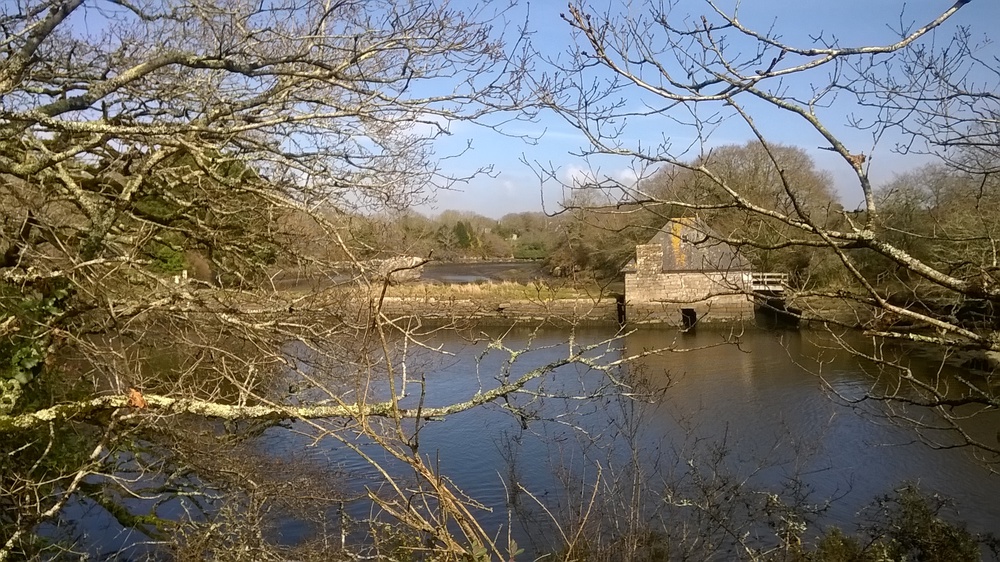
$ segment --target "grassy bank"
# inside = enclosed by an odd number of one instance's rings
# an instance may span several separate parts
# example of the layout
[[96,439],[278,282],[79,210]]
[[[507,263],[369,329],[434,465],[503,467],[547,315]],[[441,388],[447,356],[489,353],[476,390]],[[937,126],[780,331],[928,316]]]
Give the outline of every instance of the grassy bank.
[[594,284],[577,285],[539,282],[520,283],[508,281],[489,281],[480,283],[452,284],[430,283],[410,283],[391,286],[387,288],[386,297],[446,300],[480,300],[543,301],[569,299],[586,299],[613,298],[613,294],[607,289]]

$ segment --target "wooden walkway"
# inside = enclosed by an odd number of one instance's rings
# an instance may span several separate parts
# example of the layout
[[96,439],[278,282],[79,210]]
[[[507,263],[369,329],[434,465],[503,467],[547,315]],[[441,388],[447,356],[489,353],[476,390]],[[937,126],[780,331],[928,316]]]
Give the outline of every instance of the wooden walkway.
[[783,294],[788,284],[788,274],[780,273],[751,273],[751,290],[755,293],[764,293],[769,295],[778,296]]

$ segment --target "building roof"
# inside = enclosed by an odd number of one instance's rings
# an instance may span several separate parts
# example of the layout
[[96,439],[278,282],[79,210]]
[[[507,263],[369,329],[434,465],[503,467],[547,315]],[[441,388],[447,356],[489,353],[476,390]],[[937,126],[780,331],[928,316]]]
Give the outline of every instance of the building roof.
[[[751,267],[750,263],[738,253],[734,247],[719,240],[720,235],[707,226],[701,219],[694,217],[672,218],[649,240],[648,244],[660,244],[663,249],[663,262],[662,271],[749,271]],[[626,269],[634,269],[633,261]]]

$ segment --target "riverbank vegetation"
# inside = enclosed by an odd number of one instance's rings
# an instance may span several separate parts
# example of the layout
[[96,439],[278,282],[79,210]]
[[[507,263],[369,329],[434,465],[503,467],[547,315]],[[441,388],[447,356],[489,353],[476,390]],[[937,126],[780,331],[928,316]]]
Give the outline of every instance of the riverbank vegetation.
[[[517,361],[532,350],[491,337],[488,348],[507,355],[466,395],[436,401],[420,361],[428,335],[446,328],[384,310],[385,295],[442,298],[462,292],[531,300],[602,292],[640,243],[672,217],[699,215],[713,228],[705,235],[738,248],[760,269],[791,272],[793,296],[843,301],[866,311],[850,320],[803,312],[835,329],[862,329],[876,345],[842,348],[863,359],[875,382],[863,395],[836,396],[854,406],[890,404],[881,414],[911,424],[932,446],[972,448],[987,465],[996,462],[1000,444],[967,431],[962,419],[996,411],[1000,401],[991,379],[915,377],[899,348],[881,342],[910,342],[949,352],[1000,353],[997,238],[999,200],[996,60],[978,57],[976,39],[961,29],[946,50],[929,43],[929,33],[976,3],[963,0],[881,44],[847,48],[820,35],[801,46],[750,28],[709,2],[702,18],[668,18],[672,6],[654,2],[625,18],[574,1],[560,18],[571,36],[561,56],[544,56],[529,30],[509,25],[504,7],[490,3],[460,8],[433,0],[334,2],[19,0],[0,6],[0,548],[0,559],[158,558],[239,560],[283,559],[291,554],[269,526],[292,513],[310,524],[301,557],[476,561],[527,558],[515,540],[479,523],[479,504],[451,481],[420,440],[435,420],[493,405],[525,428],[539,422],[536,405],[543,400],[595,405],[655,399],[626,368],[647,355],[688,351],[679,340],[625,353],[620,332],[594,342],[569,334],[558,358],[525,368]],[[587,525],[612,524],[619,495],[575,487],[585,501],[560,518],[540,499],[567,561],[627,553],[634,560],[730,553],[742,558],[858,560],[979,553],[972,535],[938,518],[935,504],[906,489],[888,502],[898,505],[856,540],[809,529],[784,499],[727,483],[710,470],[690,473],[706,496],[671,498],[701,525],[650,528],[631,505],[628,532],[602,537]],[[561,118],[587,139],[581,155],[631,159],[637,181],[591,174],[567,182],[560,216],[520,213],[495,220],[455,212],[429,220],[410,211],[433,194],[491,169],[447,173],[437,141],[460,124],[517,137],[510,124],[540,120],[542,114]],[[550,273],[580,283],[571,289],[544,283],[439,288],[434,285],[392,286],[392,277],[435,255],[450,259],[496,257],[545,260]],[[361,491],[341,489],[349,478],[298,451],[277,462],[254,449],[270,429],[351,450],[376,474]],[[851,174],[863,206],[845,210],[805,150],[774,140],[763,122],[777,114],[808,130]],[[880,138],[892,132],[911,139],[897,150],[923,152],[937,162],[878,187],[868,176]],[[694,141],[679,149],[670,139],[629,137],[626,123],[638,115],[626,99],[641,101],[643,119],[661,118]],[[852,121],[873,140],[859,141],[826,111],[844,102],[874,119]],[[310,290],[278,290],[279,283],[300,273],[340,272]],[[717,143],[710,135],[723,120],[739,122],[748,141]],[[350,527],[344,504],[362,501],[371,509]],[[563,177],[547,163],[528,162],[546,182]],[[551,391],[553,379],[569,370],[581,382]],[[740,345],[738,328],[711,345]],[[88,528],[91,514],[116,532]],[[384,260],[402,255],[422,258],[400,265]]]
[[522,283],[507,281],[496,282],[487,281],[478,283],[449,284],[433,283],[419,283],[396,285],[389,287],[386,292],[387,297],[449,300],[450,299],[547,301],[561,299],[589,299],[608,298],[606,289],[596,284],[586,286],[555,282],[546,282]]

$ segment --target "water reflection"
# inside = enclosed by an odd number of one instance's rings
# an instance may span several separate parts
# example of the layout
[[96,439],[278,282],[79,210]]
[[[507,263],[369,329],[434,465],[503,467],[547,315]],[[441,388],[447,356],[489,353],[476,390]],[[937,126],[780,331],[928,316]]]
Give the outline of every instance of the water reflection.
[[[919,482],[922,487],[957,499],[965,516],[980,523],[979,529],[996,529],[999,517],[986,491],[1000,492],[1000,485],[966,450],[934,450],[919,442],[919,437],[910,427],[894,425],[881,404],[866,402],[848,406],[844,399],[856,399],[871,388],[871,365],[860,364],[856,358],[841,352],[824,332],[749,332],[743,335],[741,347],[719,347],[707,353],[661,355],[643,359],[640,364],[649,371],[677,373],[663,402],[656,407],[656,420],[684,418],[698,439],[727,434],[740,455],[766,451],[780,459],[795,462],[806,482],[823,495],[839,489],[851,489],[832,519],[838,523],[850,522],[857,507],[905,480]],[[974,432],[997,431],[997,416],[991,415],[968,419],[967,429]],[[640,331],[627,339],[627,347],[648,346],[655,333]],[[703,332],[693,337],[700,343],[718,336]],[[916,364],[912,368],[938,369],[936,364]],[[852,343],[861,349],[865,342],[858,337]]]
[[[612,394],[586,401],[558,396],[578,397],[600,391],[607,380],[600,373],[576,364],[555,370],[509,404],[497,403],[429,424],[420,433],[420,450],[465,492],[488,508],[477,513],[488,532],[502,532],[510,523],[520,545],[532,540],[538,552],[557,547],[556,531],[545,511],[572,518],[597,481],[614,475],[616,485],[641,476],[645,501],[640,510],[645,518],[678,516],[654,513],[672,508],[659,498],[683,491],[678,482],[697,484],[698,470],[731,477],[746,489],[794,492],[802,500],[825,508],[815,519],[816,526],[835,524],[852,531],[860,509],[905,481],[917,482],[923,490],[953,498],[972,531],[1000,529],[1000,516],[993,500],[1000,492],[1000,482],[963,450],[935,450],[923,444],[911,427],[892,424],[881,404],[866,402],[849,406],[844,400],[860,398],[871,387],[870,365],[862,365],[823,333],[707,330],[682,335],[673,330],[650,328],[631,333],[604,358],[609,360],[660,348],[699,348],[686,353],[666,352],[640,358],[618,374],[631,382],[630,392],[652,400],[624,400]],[[439,332],[427,343],[451,355],[426,354],[413,362],[411,375],[426,377],[426,406],[437,406],[465,399],[496,384],[496,377],[509,368],[511,377],[566,355],[567,331],[514,328],[505,334],[505,344],[513,350],[530,345],[533,349],[508,365],[509,354],[453,333]],[[307,450],[316,463],[332,465],[349,476],[356,495],[381,481],[376,469],[329,438],[315,444],[302,427],[270,429],[260,440],[261,448],[271,454]],[[586,328],[574,334],[579,342],[596,342],[615,335],[610,329]],[[377,447],[361,440],[359,445],[390,469],[404,472],[401,464],[379,454]],[[996,433],[996,415],[971,419],[974,431]],[[352,513],[360,519],[370,508],[359,503]],[[289,538],[305,532],[289,521]],[[946,376],[929,363],[936,376]]]
[[[488,533],[503,537],[509,529],[517,543],[538,554],[561,549],[559,525],[571,530],[588,513],[587,534],[603,532],[595,522],[604,517],[613,532],[648,524],[702,541],[674,558],[729,560],[737,556],[734,537],[747,537],[755,547],[773,544],[776,536],[762,513],[773,494],[784,502],[815,508],[808,522],[815,530],[832,523],[853,531],[860,509],[905,481],[917,482],[925,491],[953,498],[973,531],[1000,528],[993,500],[1000,486],[965,450],[932,450],[911,427],[894,425],[883,404],[867,401],[851,404],[875,386],[893,389],[893,374],[842,352],[843,342],[864,350],[870,342],[856,337],[840,343],[823,333],[704,329],[685,334],[669,329],[645,328],[593,350],[605,362],[642,355],[609,375],[626,386],[611,386],[607,374],[579,363],[555,369],[512,398],[425,424],[419,434],[421,455],[484,508],[473,511]],[[244,458],[227,450],[225,459],[247,459],[262,451],[276,462],[258,470],[303,492],[308,485],[324,494],[312,513],[290,510],[272,538],[289,545],[307,541],[323,530],[337,534],[343,514],[360,521],[375,514],[366,492],[386,489],[383,474],[349,447],[354,446],[400,480],[412,481],[412,470],[367,438],[352,434],[343,420],[331,420],[325,427],[345,440],[323,437],[308,423],[267,428]],[[480,333],[436,332],[423,347],[411,346],[406,363],[411,386],[402,406],[411,408],[420,402],[419,381],[424,381],[426,408],[460,402],[541,365],[566,358],[569,331],[523,327]],[[374,359],[360,369],[333,355],[318,363],[304,345],[286,350],[295,367],[329,389],[301,390],[305,402],[331,395],[385,399],[384,373]],[[124,530],[98,506],[83,502],[66,510],[84,532],[104,536],[102,550],[121,548],[138,556],[154,548]],[[910,356],[915,376],[943,385],[960,374],[922,354]],[[969,418],[964,427],[974,435],[993,436],[999,426],[993,413]],[[573,334],[578,345],[614,338],[612,329],[586,328]],[[208,456],[225,424],[201,421]],[[187,508],[180,500],[158,508],[164,517],[184,518]],[[137,499],[122,502],[139,513],[153,509]],[[366,541],[365,526],[358,526],[348,541]],[[507,350],[489,344],[502,333]],[[358,384],[358,371],[379,379]],[[192,479],[189,489],[204,491],[202,483]],[[527,350],[511,362],[511,350]],[[734,531],[720,532],[720,519]],[[412,438],[413,422],[403,427]],[[925,422],[935,418],[917,411]]]

